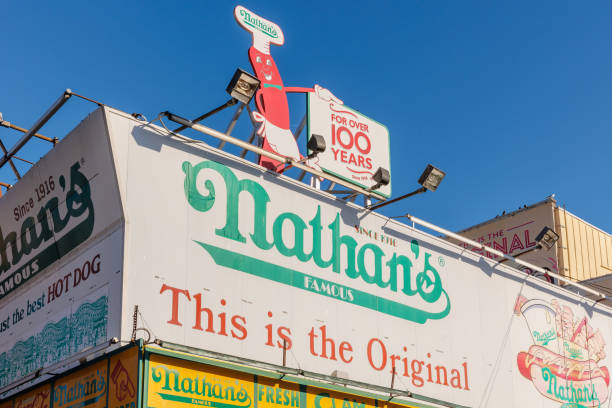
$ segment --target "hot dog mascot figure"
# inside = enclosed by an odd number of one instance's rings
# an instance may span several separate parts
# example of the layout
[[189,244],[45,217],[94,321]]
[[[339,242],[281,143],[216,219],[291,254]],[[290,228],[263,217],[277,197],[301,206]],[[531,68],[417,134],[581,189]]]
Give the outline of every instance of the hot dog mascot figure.
[[[278,25],[260,17],[242,6],[236,6],[234,16],[239,25],[252,34],[253,44],[248,51],[250,62],[255,74],[261,82],[260,87],[255,96],[255,102],[258,112],[254,112],[254,119],[262,124],[257,133],[263,137],[262,149],[290,158],[297,160],[302,158],[295,139],[290,129],[290,122],[287,92],[315,92],[320,99],[340,104],[344,103],[335,97],[330,91],[317,85],[312,88],[294,87],[285,87],[276,64],[270,53],[270,44],[280,46],[284,44],[284,34]],[[275,171],[282,171],[282,163],[260,155],[259,165]],[[308,163],[314,167],[319,167],[314,163]]]

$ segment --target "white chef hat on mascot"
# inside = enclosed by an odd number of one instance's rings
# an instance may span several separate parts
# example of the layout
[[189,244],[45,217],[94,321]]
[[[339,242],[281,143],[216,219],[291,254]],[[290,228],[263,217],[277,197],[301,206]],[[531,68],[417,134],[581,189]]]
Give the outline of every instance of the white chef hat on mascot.
[[259,16],[242,6],[236,6],[234,12],[234,17],[241,27],[252,33],[253,39],[253,47],[265,54],[270,54],[270,44],[279,45],[279,46],[284,44],[284,35],[280,27],[276,24]]

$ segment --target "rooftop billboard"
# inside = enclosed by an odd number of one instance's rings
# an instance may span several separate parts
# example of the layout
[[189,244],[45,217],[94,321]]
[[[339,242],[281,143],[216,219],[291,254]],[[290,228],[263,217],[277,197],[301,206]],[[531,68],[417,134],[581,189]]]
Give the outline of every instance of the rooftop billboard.
[[[342,372],[354,381],[407,390],[465,406],[513,407],[518,406],[596,406],[608,401],[610,310],[480,255],[307,186],[198,142],[188,142],[171,136],[165,130],[106,107],[106,115],[126,220],[125,242],[124,311],[138,305],[151,336],[164,341],[274,364],[286,362],[286,366],[332,376]],[[123,319],[122,339],[132,332],[132,319]]]
[[33,167],[0,201],[0,387],[4,387],[22,377],[65,360],[76,353],[108,341],[113,337],[119,337],[121,302],[123,234],[122,227],[122,214],[103,112],[97,111],[89,116]]

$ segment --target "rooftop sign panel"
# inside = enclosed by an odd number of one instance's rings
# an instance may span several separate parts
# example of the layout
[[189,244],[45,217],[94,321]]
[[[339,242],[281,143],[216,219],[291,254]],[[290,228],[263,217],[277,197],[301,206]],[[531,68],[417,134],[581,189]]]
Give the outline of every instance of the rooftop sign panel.
[[[385,126],[334,100],[327,100],[312,94],[308,94],[308,140],[315,134],[323,136],[326,142],[327,149],[317,156],[316,162],[323,170],[365,188],[373,187],[376,183],[373,177],[378,168],[390,169],[390,143],[388,130]],[[391,193],[391,183],[381,187],[377,191],[388,198]]]

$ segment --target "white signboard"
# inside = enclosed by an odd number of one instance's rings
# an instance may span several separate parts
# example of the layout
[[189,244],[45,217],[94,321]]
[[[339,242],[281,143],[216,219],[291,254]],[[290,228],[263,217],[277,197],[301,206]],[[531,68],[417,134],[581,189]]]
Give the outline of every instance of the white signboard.
[[0,387],[9,384],[23,376],[60,361],[84,349],[101,343],[119,335],[123,233],[121,229],[122,213],[103,112],[99,111],[91,114],[34,166],[0,201]]
[[40,274],[54,263],[119,220],[121,216],[120,205],[105,127],[101,113],[96,111],[87,118],[32,168],[0,201],[0,301],[29,280]]
[[[375,186],[373,176],[379,166],[391,172],[390,161],[389,131],[385,126],[334,100],[320,98],[317,94],[308,93],[308,140],[314,133],[323,136],[326,142],[326,151],[317,155],[315,161],[323,170],[365,188]],[[388,198],[391,193],[391,183],[375,190]]]
[[157,339],[280,365],[286,347],[287,366],[328,375],[338,371],[346,372],[350,379],[408,391],[465,406],[500,407],[532,407],[607,406],[609,399],[610,340],[612,333],[610,308],[582,302],[576,295],[442,240],[312,189],[286,177],[266,172],[257,166],[200,144],[187,143],[169,136],[165,130],[136,121],[127,114],[106,109],[126,216],[124,312],[121,338],[128,338],[132,332],[131,309],[138,304],[146,326]]

